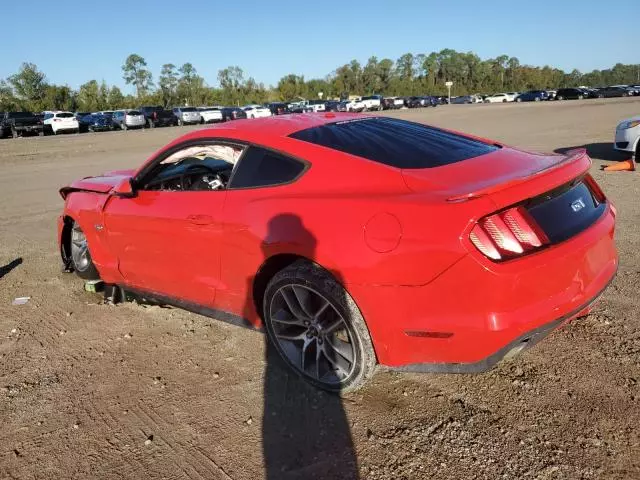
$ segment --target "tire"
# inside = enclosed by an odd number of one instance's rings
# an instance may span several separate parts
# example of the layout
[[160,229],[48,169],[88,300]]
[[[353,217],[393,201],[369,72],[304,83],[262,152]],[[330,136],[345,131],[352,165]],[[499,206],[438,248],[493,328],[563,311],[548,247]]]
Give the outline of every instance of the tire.
[[562,101],[564,100],[564,97],[562,96],[557,96],[557,100]]
[[74,222],[72,226],[70,252],[71,250],[71,264],[76,274],[81,278],[87,280],[96,280],[100,278],[99,274],[91,258],[86,237],[84,233],[77,222]]
[[41,137],[45,136],[44,135],[44,130],[42,130],[38,132],[38,136]]
[[522,99],[518,98],[517,97],[516,102],[520,103],[521,101],[522,103]]
[[182,119],[178,119],[178,126],[182,126],[180,127],[184,126],[184,123]]
[[583,95],[579,95],[577,98],[578,100],[582,100],[584,98]]
[[502,103],[507,103],[507,101],[508,100],[504,99],[503,98]]
[[535,97],[534,100],[535,102],[539,102],[540,101],[540,97]]
[[[264,320],[269,340],[288,366],[305,380],[317,387],[332,392],[350,392],[362,387],[373,374],[376,366],[376,358],[368,329],[359,309],[347,291],[326,271],[319,266],[301,259],[277,273],[268,284],[263,299]],[[286,335],[295,339],[285,339]]]

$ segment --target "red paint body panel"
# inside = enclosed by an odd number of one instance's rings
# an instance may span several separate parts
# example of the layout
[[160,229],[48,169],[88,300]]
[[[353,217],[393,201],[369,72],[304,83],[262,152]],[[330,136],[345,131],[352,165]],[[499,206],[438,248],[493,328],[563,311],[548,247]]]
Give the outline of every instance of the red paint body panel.
[[[256,326],[261,324],[252,299],[254,277],[267,258],[280,254],[293,254],[310,259],[333,273],[357,302],[368,325],[380,364],[395,366],[419,363],[471,363],[484,359],[524,333],[586,306],[612,278],[618,265],[613,236],[615,215],[610,204],[596,223],[570,239],[531,254],[502,263],[493,262],[478,251],[468,238],[476,221],[500,209],[544,193],[586,173],[591,161],[583,151],[566,156],[529,154],[506,146],[489,154],[440,167],[420,170],[402,170],[287,137],[298,130],[362,115],[294,115],[234,122],[192,132],[153,154],[148,163],[169,149],[191,140],[219,138],[263,146],[309,162],[310,168],[295,182],[281,186],[238,190],[189,192],[141,191],[132,199],[113,196],[112,187],[143,170],[122,170],[75,182],[61,191],[66,195],[65,215],[78,221],[88,237],[90,253],[104,281],[150,291],[245,317]],[[407,336],[406,331],[448,333],[434,336]],[[59,221],[59,238],[64,225]]]

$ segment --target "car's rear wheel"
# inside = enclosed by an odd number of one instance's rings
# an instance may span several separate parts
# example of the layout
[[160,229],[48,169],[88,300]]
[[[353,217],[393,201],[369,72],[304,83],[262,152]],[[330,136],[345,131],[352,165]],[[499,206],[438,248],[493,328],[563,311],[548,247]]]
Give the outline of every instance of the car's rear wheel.
[[564,97],[560,95],[561,96],[557,96],[557,99],[560,101],[564,100]]
[[584,98],[583,95],[578,95],[578,100],[582,100]]
[[74,222],[71,232],[71,243],[70,247],[71,253],[71,260],[74,270],[79,277],[86,280],[96,280],[100,278],[99,274],[93,262],[89,251],[87,238],[77,222]]
[[266,329],[270,340],[286,363],[298,374],[317,387],[334,392],[344,392],[356,390],[366,383],[375,371],[376,358],[367,326],[357,306],[346,290],[326,271],[319,266],[306,261],[298,261],[276,274],[270,281],[264,294],[263,310]]
[[522,99],[521,98],[517,98],[516,101],[517,102],[522,102]]

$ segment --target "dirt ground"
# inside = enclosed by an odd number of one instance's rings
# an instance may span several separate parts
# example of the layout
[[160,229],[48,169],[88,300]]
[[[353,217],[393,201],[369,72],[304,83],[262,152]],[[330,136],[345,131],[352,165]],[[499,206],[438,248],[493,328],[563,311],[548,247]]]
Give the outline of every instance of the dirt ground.
[[[603,161],[619,158],[610,148],[616,122],[640,112],[640,98],[525,104],[452,106],[396,112],[392,115],[462,130],[532,150],[547,152],[585,144],[594,158],[593,173],[618,208],[617,240],[621,257],[619,274],[592,314],[555,333],[511,363],[479,375],[400,374],[382,371],[362,390],[343,399],[314,390],[287,373],[265,347],[263,335],[180,310],[135,304],[103,305],[100,296],[84,292],[82,280],[62,272],[55,238],[56,218],[63,206],[56,190],[73,179],[117,168],[137,166],[159,147],[188,129],[173,128],[0,141],[0,422],[0,478],[49,479],[76,478],[220,479],[305,478],[421,479],[506,478],[564,479],[640,478],[640,173],[603,174],[598,170]],[[11,305],[13,298],[31,296],[24,306]]]

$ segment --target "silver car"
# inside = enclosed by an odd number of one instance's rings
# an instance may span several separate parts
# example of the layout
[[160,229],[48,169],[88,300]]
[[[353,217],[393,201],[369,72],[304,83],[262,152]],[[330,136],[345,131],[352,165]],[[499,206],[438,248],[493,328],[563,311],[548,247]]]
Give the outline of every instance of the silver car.
[[136,110],[118,110],[113,113],[112,120],[113,126],[122,130],[126,130],[130,128],[143,128],[146,123],[144,115],[140,112]]
[[182,126],[186,124],[195,124],[200,123],[202,118],[200,112],[194,107],[173,107],[173,113],[178,120],[178,125]]

